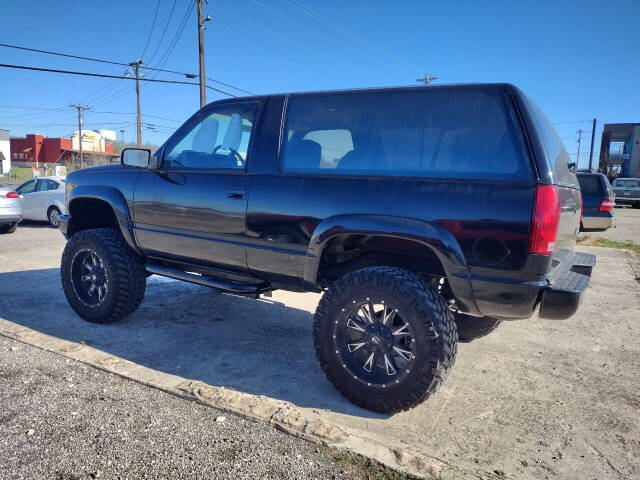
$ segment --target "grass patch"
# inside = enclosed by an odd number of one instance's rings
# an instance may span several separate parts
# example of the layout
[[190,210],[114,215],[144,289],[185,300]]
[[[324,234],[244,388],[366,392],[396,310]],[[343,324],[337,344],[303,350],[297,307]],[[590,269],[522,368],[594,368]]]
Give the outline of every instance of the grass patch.
[[12,166],[8,178],[15,183],[22,183],[32,178],[33,178],[33,170],[29,167],[18,167]]
[[630,250],[636,253],[640,254],[640,245],[632,242],[611,240],[597,237],[583,237],[578,240],[579,245],[604,247],[622,249]]
[[372,480],[413,480],[417,478],[413,476],[396,471],[381,464],[380,463],[357,454],[344,450],[337,453],[333,450],[331,459],[336,463],[354,470],[359,473],[361,477]]

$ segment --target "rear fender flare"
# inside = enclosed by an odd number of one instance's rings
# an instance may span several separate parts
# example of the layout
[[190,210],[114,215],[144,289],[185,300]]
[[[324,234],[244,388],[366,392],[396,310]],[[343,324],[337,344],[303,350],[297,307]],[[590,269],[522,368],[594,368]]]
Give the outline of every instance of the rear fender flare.
[[323,251],[328,242],[337,235],[353,234],[385,236],[410,240],[421,244],[431,249],[440,261],[446,274],[452,291],[461,310],[472,314],[481,315],[476,305],[470,280],[470,272],[464,255],[458,243],[451,233],[442,226],[433,223],[408,218],[380,215],[340,215],[327,218],[318,225],[313,234],[307,252],[307,257],[303,275],[305,283],[318,286],[318,272]]
[[[68,197],[67,210],[68,214],[71,215],[71,207],[74,201],[81,199],[95,199],[103,201],[109,205],[112,209],[123,236],[128,245],[136,251],[138,251],[133,232],[133,226],[127,203],[125,198],[121,191],[113,187],[98,185],[79,185],[72,189]],[[71,217],[71,224],[70,226],[73,230],[73,217]]]

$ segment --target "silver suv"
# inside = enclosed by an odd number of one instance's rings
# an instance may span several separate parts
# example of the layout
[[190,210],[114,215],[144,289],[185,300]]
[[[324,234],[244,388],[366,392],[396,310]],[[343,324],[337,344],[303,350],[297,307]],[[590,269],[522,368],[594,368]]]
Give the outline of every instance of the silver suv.
[[612,187],[614,192],[616,204],[621,205],[627,204],[633,206],[633,208],[640,208],[640,179],[634,178],[617,178],[612,182]]

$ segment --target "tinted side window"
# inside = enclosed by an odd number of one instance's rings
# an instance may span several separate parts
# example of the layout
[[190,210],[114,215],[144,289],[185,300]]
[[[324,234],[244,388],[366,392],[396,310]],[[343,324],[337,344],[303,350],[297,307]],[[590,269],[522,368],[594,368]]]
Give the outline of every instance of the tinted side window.
[[534,123],[539,134],[545,151],[551,163],[550,167],[554,170],[557,182],[563,184],[577,186],[576,174],[571,171],[568,166],[571,161],[562,141],[555,129],[542,110],[529,97],[525,96],[526,101]]
[[34,192],[36,187],[36,180],[29,180],[16,189],[17,193],[22,194],[26,194]]
[[632,179],[616,179],[614,182],[614,187],[617,188],[636,188],[640,187],[640,182],[637,181]]
[[528,162],[504,100],[498,89],[468,88],[430,88],[395,91],[361,92],[291,96],[288,105],[281,159],[282,171],[289,172],[469,178],[531,178]]
[[[58,187],[58,183],[52,180],[47,180],[49,179],[45,180],[46,183],[46,190],[56,190]],[[41,190],[44,190],[45,188],[41,188]]]
[[244,169],[247,158],[251,134],[255,120],[258,103],[243,103],[218,106],[202,113],[202,118],[196,121],[191,128],[175,139],[167,147],[163,162],[164,167],[203,169]]
[[604,187],[599,176],[595,175],[578,175],[578,179],[583,195],[588,196],[605,196]]

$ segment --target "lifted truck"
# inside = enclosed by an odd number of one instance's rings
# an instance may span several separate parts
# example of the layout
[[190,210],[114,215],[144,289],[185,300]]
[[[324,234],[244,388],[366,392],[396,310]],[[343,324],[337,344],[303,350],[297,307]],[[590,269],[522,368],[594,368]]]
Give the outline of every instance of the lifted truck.
[[314,339],[317,356],[328,378],[343,395],[364,408],[389,413],[408,409],[427,399],[445,379],[455,361],[458,341],[468,341],[494,330],[502,320],[528,318],[537,312],[540,318],[565,319],[575,313],[589,281],[595,256],[573,252],[581,218],[581,191],[561,142],[547,118],[530,99],[512,85],[475,84],[267,95],[219,101],[205,106],[182,125],[154,155],[143,149],[124,149],[120,164],[75,171],[67,177],[67,215],[61,216],[60,229],[68,240],[61,262],[62,286],[70,304],[79,315],[92,322],[112,322],[133,313],[143,299],[147,275],[155,274],[209,286],[224,292],[255,297],[275,289],[324,292],[315,315]]

